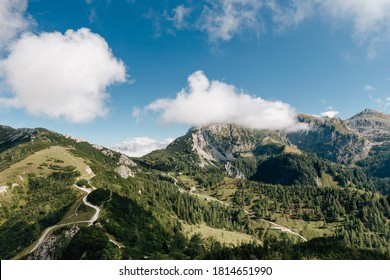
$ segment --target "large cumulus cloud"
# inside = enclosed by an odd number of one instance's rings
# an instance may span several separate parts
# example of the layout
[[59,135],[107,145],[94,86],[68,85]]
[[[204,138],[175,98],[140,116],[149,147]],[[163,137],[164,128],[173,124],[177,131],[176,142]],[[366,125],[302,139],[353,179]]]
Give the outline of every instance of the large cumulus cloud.
[[172,123],[185,124],[193,126],[202,126],[215,123],[232,123],[249,128],[258,129],[277,129],[294,130],[303,128],[301,124],[297,122],[295,110],[288,104],[278,101],[268,101],[261,98],[251,96],[226,83],[218,81],[210,81],[202,71],[196,71],[188,77],[188,88],[180,91],[174,99],[158,99],[147,106],[145,110],[155,112],[159,114],[162,121],[168,123]]
[[9,106],[26,109],[28,113],[39,116],[44,116],[52,118],[64,118],[70,122],[81,123],[92,121],[97,117],[105,116],[108,111],[106,104],[108,98],[107,87],[113,84],[126,81],[126,69],[124,63],[115,57],[104,38],[85,28],[77,30],[68,30],[64,34],[57,32],[36,34],[26,33],[10,47],[8,57],[1,64],[4,77],[14,96],[10,98],[0,98],[0,106]]

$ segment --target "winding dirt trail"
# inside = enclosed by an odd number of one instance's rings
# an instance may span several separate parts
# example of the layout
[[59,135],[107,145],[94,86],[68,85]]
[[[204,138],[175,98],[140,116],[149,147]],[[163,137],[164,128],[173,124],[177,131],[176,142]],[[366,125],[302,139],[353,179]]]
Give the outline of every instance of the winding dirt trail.
[[81,221],[77,221],[68,223],[54,225],[47,228],[45,230],[42,234],[37,243],[30,252],[31,253],[35,251],[44,241],[50,232],[54,231],[53,230],[58,228],[76,224],[80,224],[87,223],[88,225],[89,226],[93,224],[99,217],[101,209],[95,205],[94,205],[87,201],[88,194],[92,192],[90,191],[94,190],[94,188],[90,189],[80,187],[76,185],[73,186],[75,187],[81,191],[88,193],[83,198],[83,203],[88,206],[94,209],[95,211],[94,215],[88,220]]
[[87,194],[85,197],[84,195],[83,202],[84,204],[94,209],[95,209],[95,213],[87,222],[90,224],[88,225],[92,225],[99,217],[101,209],[98,206],[94,205],[87,201],[87,199],[88,195],[94,188],[92,190],[90,189],[83,188],[76,185],[75,186],[75,187],[82,191],[86,192]]

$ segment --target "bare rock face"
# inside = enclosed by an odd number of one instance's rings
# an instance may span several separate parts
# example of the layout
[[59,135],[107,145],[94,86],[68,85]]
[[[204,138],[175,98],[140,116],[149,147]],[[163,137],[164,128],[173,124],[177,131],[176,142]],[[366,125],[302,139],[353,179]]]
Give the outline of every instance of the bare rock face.
[[122,178],[126,179],[130,177],[134,177],[134,174],[130,168],[124,165],[119,166],[117,169],[116,169],[119,174]]
[[[366,158],[373,146],[390,144],[390,115],[371,109],[367,109],[346,120],[302,114],[298,114],[298,120],[307,125],[309,129],[291,132],[279,131],[246,129],[233,124],[214,124],[198,128],[193,128],[184,136],[173,141],[169,147],[183,150],[183,145],[194,152],[199,158],[199,166],[215,165],[215,163],[227,163],[243,157],[251,157],[259,155],[259,151],[263,152],[272,146],[291,148],[305,152],[314,153],[318,156],[338,163],[349,164]],[[226,173],[233,172],[228,167]]]
[[50,260],[54,259],[57,250],[65,243],[67,244],[80,229],[78,225],[73,225],[72,227],[58,235],[54,235],[54,234],[50,236],[36,248],[32,255],[30,255],[28,259],[37,260]]
[[14,129],[10,127],[0,125],[0,145],[10,145],[11,143],[23,141],[30,141],[34,140],[35,137],[41,133],[43,133],[47,132],[47,130],[38,128],[32,129],[26,128]]
[[32,259],[37,260],[52,260],[56,250],[56,246],[58,242],[59,238],[59,236],[53,235],[48,238],[33,252],[34,254]]
[[3,185],[1,186],[0,187],[0,194],[6,194],[8,191],[9,187],[7,185]]
[[105,155],[113,158],[114,156],[114,152],[111,150],[107,149],[104,149],[100,151]]
[[116,169],[116,170],[121,177],[125,179],[129,178],[130,177],[134,177],[134,172],[128,167],[134,167],[138,165],[132,161],[129,157],[123,154],[122,154],[119,159],[118,164],[119,165]]
[[245,177],[244,173],[239,170],[233,166],[230,162],[227,162],[224,166],[226,173],[231,177],[241,179],[245,179]]
[[119,159],[119,163],[117,164],[123,165],[127,165],[133,167],[137,166],[138,165],[127,156],[123,154],[122,153]]
[[371,109],[367,109],[346,120],[346,123],[350,129],[360,136],[365,138],[370,141],[374,145],[379,145],[387,143],[390,143],[390,115]]
[[301,114],[299,120],[308,124],[310,128],[310,130],[293,132],[286,135],[288,139],[301,150],[317,154],[320,157],[328,159],[332,161],[346,164],[352,162],[362,159],[366,157],[371,147],[370,141],[357,133],[347,125],[347,122],[337,118],[317,117]]
[[240,157],[250,157],[254,156],[255,151],[258,146],[264,145],[270,143],[275,143],[288,145],[289,143],[285,136],[277,132],[268,130],[256,130],[243,128],[232,124],[215,124],[207,126],[193,129],[190,133],[192,134],[192,150],[196,152],[199,156],[203,165],[212,164],[212,162],[225,162],[234,160]]

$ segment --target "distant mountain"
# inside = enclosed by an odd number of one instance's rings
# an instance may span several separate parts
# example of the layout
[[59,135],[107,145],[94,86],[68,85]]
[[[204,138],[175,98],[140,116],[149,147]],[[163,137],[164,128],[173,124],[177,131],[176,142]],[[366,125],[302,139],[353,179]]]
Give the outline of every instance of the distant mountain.
[[[194,128],[189,131],[185,137],[188,139],[187,144],[190,145],[190,149],[198,155],[200,162],[202,166],[213,163],[230,161],[244,157],[251,157],[263,153],[266,148],[273,149],[282,147],[289,144],[289,142],[284,135],[274,131],[268,130],[259,130],[247,129],[231,124],[215,124],[199,128]],[[178,141],[174,141],[167,149],[174,149],[177,145]]]
[[390,139],[390,116],[374,110],[367,109],[347,120],[338,118],[318,117],[299,113],[298,121],[308,124],[309,129],[293,132],[247,129],[231,124],[215,124],[197,128],[193,128],[184,136],[179,138],[168,146],[167,150],[191,150],[197,155],[202,166],[216,162],[225,162],[247,157],[256,156],[267,152],[276,151],[281,148],[292,151],[299,149],[304,152],[314,153],[319,157],[343,164],[352,163],[366,158],[374,145],[380,145]]
[[36,136],[40,133],[44,133],[48,131],[47,130],[39,128],[33,129],[26,128],[16,129],[6,126],[4,126],[0,125],[0,145],[1,149],[5,149],[12,146],[13,145],[22,142],[27,142],[33,140],[35,136]]
[[315,153],[320,157],[328,159],[335,162],[344,163],[349,163],[357,161],[366,157],[371,147],[370,142],[365,138],[358,134],[348,126],[348,123],[339,118],[317,117],[309,116],[311,115],[299,114],[299,121],[309,124],[309,129],[305,131],[301,131],[290,133],[287,136],[290,141],[300,149],[307,152]]
[[390,143],[390,115],[371,109],[367,109],[355,115],[349,119],[345,121],[346,125],[358,135],[370,141],[374,145],[378,145]]

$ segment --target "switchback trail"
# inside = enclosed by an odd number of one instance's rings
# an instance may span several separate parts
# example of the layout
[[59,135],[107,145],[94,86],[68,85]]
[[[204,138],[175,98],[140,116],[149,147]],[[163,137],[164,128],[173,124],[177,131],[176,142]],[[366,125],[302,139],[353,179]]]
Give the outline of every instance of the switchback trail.
[[77,221],[68,223],[54,225],[47,228],[45,230],[42,234],[37,243],[30,252],[31,253],[35,251],[44,241],[49,233],[53,231],[54,229],[66,226],[77,224],[87,223],[88,225],[89,226],[93,224],[99,217],[100,212],[100,208],[95,205],[94,205],[87,201],[88,194],[94,189],[94,187],[92,190],[90,189],[80,187],[76,185],[73,186],[75,187],[81,191],[87,193],[83,198],[83,200],[82,200],[85,205],[90,207],[94,209],[95,211],[94,215],[88,220],[81,221]]

